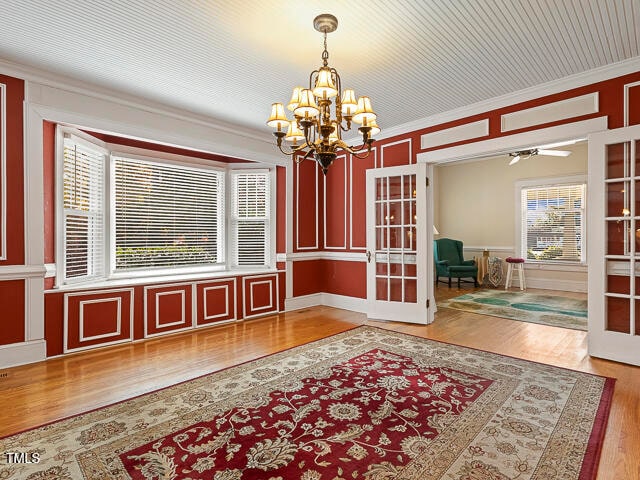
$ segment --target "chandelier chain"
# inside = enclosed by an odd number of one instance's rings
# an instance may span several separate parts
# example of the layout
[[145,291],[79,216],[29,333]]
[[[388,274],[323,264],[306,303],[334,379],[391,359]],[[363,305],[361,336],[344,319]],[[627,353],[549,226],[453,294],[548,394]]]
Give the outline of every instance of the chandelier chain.
[[325,29],[324,34],[324,49],[322,54],[323,66],[328,66],[328,58],[329,56],[327,48],[327,33]]

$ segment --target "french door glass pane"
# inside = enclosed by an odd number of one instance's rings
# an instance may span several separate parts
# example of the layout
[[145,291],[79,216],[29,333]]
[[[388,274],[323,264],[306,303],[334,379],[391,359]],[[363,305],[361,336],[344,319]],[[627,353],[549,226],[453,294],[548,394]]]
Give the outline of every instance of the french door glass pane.
[[606,330],[628,334],[630,330],[630,298],[606,297],[605,300],[606,303],[605,310],[607,317]]
[[375,217],[376,241],[375,263],[376,279],[376,296],[377,300],[414,303],[417,301],[416,284],[416,210],[415,175],[401,175],[376,179],[375,186],[376,190],[375,195],[376,200]]

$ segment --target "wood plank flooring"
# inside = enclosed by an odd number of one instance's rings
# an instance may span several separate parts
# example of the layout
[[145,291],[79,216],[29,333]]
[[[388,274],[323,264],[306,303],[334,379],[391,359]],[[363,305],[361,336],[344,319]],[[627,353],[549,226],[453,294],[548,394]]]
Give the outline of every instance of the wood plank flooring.
[[[640,368],[589,357],[586,350],[586,332],[539,325],[441,308],[433,324],[425,326],[367,320],[366,315],[328,307],[313,307],[307,309],[120,346],[111,347],[48,360],[40,363],[0,370],[0,437],[126,399],[227,367],[347,330],[363,323],[433,339],[554,365],[617,378],[609,422],[603,448],[598,475],[599,480],[640,480]],[[461,290],[439,286],[436,295],[439,300],[474,290],[464,286]],[[550,293],[549,291],[528,289],[532,293]],[[578,297],[584,294],[565,294]]]

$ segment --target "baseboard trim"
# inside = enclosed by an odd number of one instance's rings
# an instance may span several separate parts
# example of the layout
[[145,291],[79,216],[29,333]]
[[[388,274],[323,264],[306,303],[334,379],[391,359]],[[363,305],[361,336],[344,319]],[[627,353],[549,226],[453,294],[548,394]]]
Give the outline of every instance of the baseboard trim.
[[362,298],[345,296],[336,294],[323,293],[322,296],[323,305],[363,313],[367,313],[367,300]]
[[[540,278],[525,278],[525,280],[527,287],[541,289],[559,291],[577,292],[586,293],[588,290],[586,281],[557,280]],[[512,287],[520,287],[516,273],[516,277],[512,283]]]
[[34,341],[24,342],[0,346],[0,368],[6,368],[46,360],[46,343],[43,339]]
[[285,312],[297,310],[314,306],[323,305],[322,293],[316,293],[307,295],[289,298],[285,299]]
[[366,299],[322,292],[318,293],[285,299],[285,311],[293,311],[305,308],[322,305],[363,313],[367,313],[367,303]]

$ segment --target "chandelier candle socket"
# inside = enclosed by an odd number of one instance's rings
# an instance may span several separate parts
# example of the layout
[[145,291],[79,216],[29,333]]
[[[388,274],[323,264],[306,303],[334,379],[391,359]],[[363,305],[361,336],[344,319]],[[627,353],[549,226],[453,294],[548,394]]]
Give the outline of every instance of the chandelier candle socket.
[[[293,113],[293,120],[287,119],[283,103],[273,103],[271,113],[266,125],[276,129],[273,133],[277,140],[277,146],[284,154],[291,155],[297,164],[308,158],[312,158],[319,163],[325,175],[336,157],[338,150],[343,150],[359,158],[364,158],[370,153],[374,135],[380,133],[380,128],[376,122],[376,116],[369,97],[363,96],[357,99],[353,89],[342,90],[341,79],[336,69],[328,66],[327,34],[337,30],[338,21],[335,16],[328,14],[321,14],[314,19],[314,28],[324,35],[323,65],[310,74],[308,88],[298,86],[294,88],[287,109]],[[362,136],[362,145],[352,147],[342,140],[342,133],[351,130],[351,122],[359,124],[358,130]],[[290,144],[283,147],[283,139]]]

